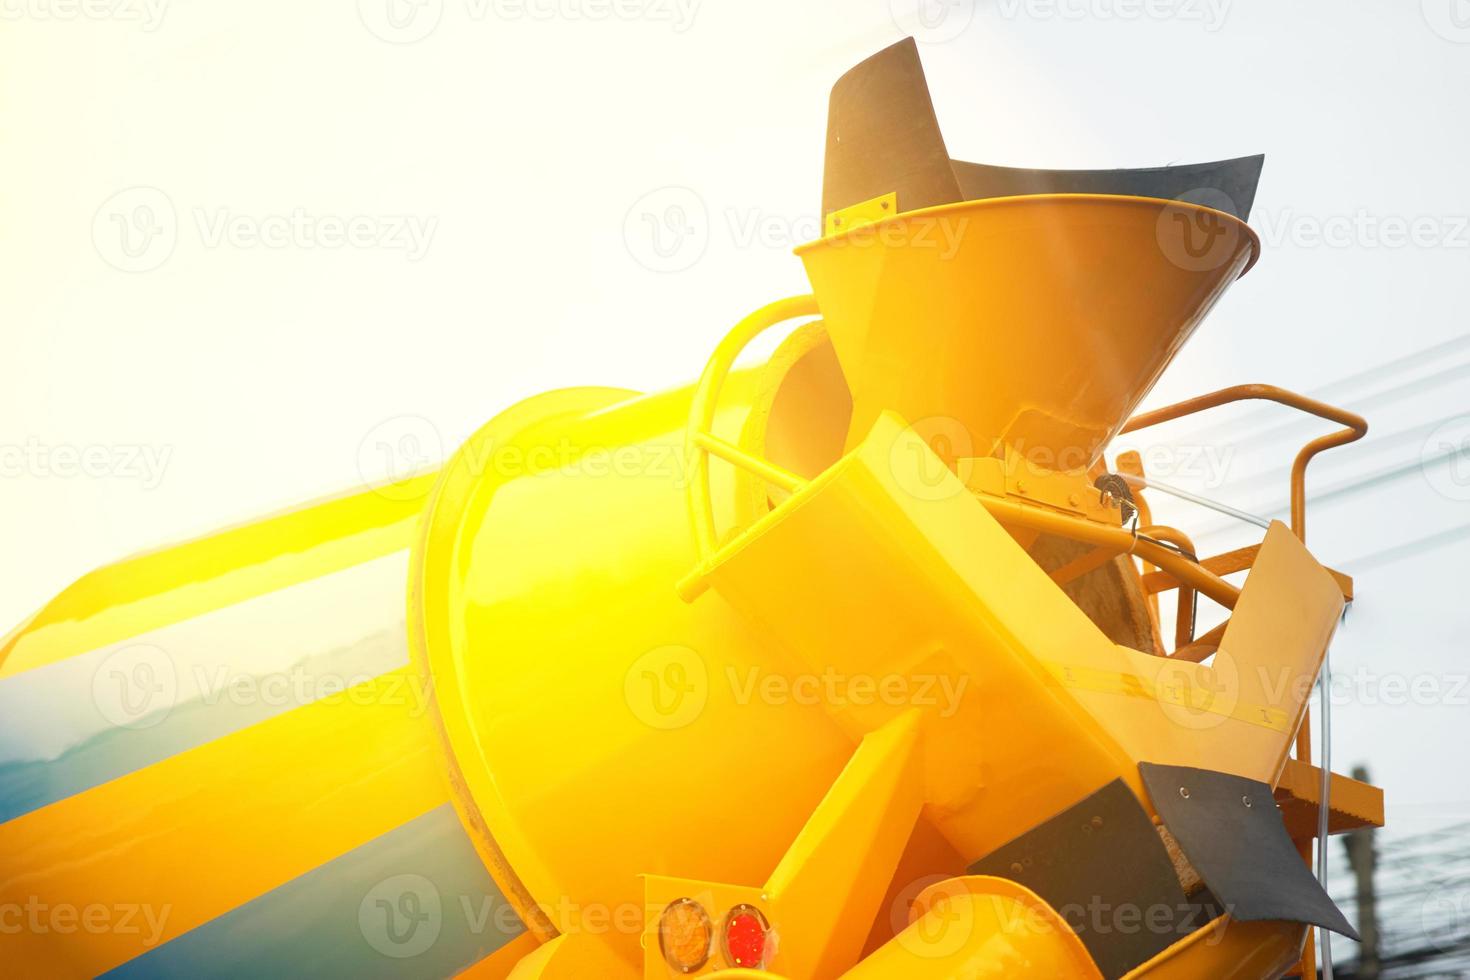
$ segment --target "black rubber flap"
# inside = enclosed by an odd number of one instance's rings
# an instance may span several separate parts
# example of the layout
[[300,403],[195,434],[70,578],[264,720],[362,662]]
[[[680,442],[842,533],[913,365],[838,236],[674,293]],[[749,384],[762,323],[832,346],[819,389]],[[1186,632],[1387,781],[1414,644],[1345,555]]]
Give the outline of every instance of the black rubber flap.
[[895,191],[900,212],[968,200],[1034,194],[1083,193],[1138,196],[1186,201],[1225,211],[1243,220],[1249,217],[1264,158],[1259,155],[1206,163],[1135,169],[1093,170],[1052,170],[1003,167],[951,159],[943,139],[915,40],[910,37],[874,54],[845,73],[832,87],[829,103],[822,208],[823,216]]
[[1065,919],[1082,940],[1105,979],[1118,978],[1200,927],[1210,916],[1185,896],[1163,843],[1147,812],[1122,780],[1117,780],[971,865],[969,873],[1012,879],[1036,893]]
[[1232,917],[1241,921],[1278,920],[1314,924],[1356,940],[1359,936],[1307,867],[1287,832],[1269,785],[1230,774],[1192,768],[1140,763],[1140,773],[1158,814],[1191,864]]
[[907,211],[960,201],[961,194],[936,117],[915,41],[910,37],[875,54],[845,73],[832,88],[829,104],[822,209],[824,215],[896,191],[899,209]]
[[1207,206],[1245,220],[1249,218],[1264,161],[1263,154],[1219,161],[1151,168],[1100,170],[1053,170],[1012,168],[954,160],[952,164],[965,200],[1037,194],[1091,194],[1122,195],[1174,200]]

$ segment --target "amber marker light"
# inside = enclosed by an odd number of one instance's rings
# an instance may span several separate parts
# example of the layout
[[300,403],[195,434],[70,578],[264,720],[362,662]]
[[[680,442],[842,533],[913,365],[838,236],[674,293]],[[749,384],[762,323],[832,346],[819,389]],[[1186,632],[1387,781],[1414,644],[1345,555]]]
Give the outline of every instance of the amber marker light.
[[692,973],[703,967],[710,957],[713,941],[713,930],[709,916],[701,904],[690,898],[681,898],[671,902],[664,910],[659,921],[659,944],[664,957],[671,968],[682,974]]

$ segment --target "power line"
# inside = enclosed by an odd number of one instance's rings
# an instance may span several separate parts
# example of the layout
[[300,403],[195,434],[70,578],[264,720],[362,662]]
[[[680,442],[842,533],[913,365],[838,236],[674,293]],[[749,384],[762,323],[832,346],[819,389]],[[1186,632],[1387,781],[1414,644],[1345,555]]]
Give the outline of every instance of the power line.
[[[1352,867],[1351,894],[1339,894],[1336,899],[1346,908],[1356,907],[1362,946],[1349,943],[1356,955],[1343,961],[1335,974],[1362,980],[1470,976],[1470,821],[1460,821],[1408,835],[1388,837],[1368,828],[1346,836],[1347,846],[1335,863]],[[1333,879],[1342,893],[1347,879],[1340,875]]]

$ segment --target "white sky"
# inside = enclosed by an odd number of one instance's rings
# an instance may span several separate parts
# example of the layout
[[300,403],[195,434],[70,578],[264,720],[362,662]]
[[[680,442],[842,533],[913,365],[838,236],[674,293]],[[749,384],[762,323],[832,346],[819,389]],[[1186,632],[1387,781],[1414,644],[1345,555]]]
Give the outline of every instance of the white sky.
[[[79,16],[66,0],[5,0],[0,7],[0,325],[7,375],[0,402],[0,627],[16,622],[84,571],[136,551],[383,475],[376,444],[411,438],[438,457],[508,403],[546,388],[588,383],[659,389],[692,378],[727,325],[764,300],[805,290],[791,247],[815,231],[827,89],[840,72],[913,26],[912,0],[619,0],[617,16],[594,18],[600,0],[427,0],[394,36],[384,0],[223,4],[184,0],[110,0]],[[1372,415],[1375,443],[1324,460],[1312,485],[1349,488],[1319,510],[1311,543],[1330,564],[1361,562],[1359,602],[1338,645],[1340,663],[1434,678],[1442,691],[1431,705],[1348,704],[1338,715],[1338,768],[1370,760],[1404,821],[1443,819],[1470,810],[1462,763],[1443,761],[1465,742],[1470,706],[1447,693],[1466,671],[1470,616],[1462,596],[1470,462],[1419,470],[1437,424],[1450,421],[1449,446],[1465,436],[1470,390],[1466,311],[1470,290],[1469,129],[1470,31],[1450,0],[1314,3],[1267,0],[1154,0],[1135,18],[1127,0],[958,0],[927,8],[939,17],[922,51],[952,154],[990,163],[1064,167],[1141,166],[1267,153],[1254,219],[1267,251],[1178,359],[1151,404],[1247,380],[1331,393]],[[1239,428],[1169,434],[1177,443],[1228,449],[1231,461],[1217,481],[1182,473],[1175,481],[1265,511],[1283,498],[1286,462],[1309,428],[1272,429],[1280,415],[1238,412]],[[357,219],[374,246],[328,248],[298,229],[276,248],[240,237],[296,213],[305,221]],[[639,221],[649,202],[686,205],[697,245],[663,263]],[[168,247],[128,258],[113,215],[134,216],[149,204]],[[1422,241],[1396,245],[1382,227],[1419,219]],[[68,472],[67,453],[91,449],[90,476]],[[1385,557],[1385,548],[1438,535],[1434,546]],[[1311,236],[1350,225],[1344,240],[1324,245]]]

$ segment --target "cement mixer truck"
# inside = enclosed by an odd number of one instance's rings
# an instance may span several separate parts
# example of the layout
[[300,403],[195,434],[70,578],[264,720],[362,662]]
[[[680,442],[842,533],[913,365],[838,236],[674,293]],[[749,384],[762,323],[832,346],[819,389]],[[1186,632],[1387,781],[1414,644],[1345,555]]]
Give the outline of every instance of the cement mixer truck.
[[[1249,218],[1262,157],[1139,170],[1035,170],[971,163],[950,157],[912,40],[885,49],[843,74],[830,94],[820,238],[796,249],[812,294],[777,301],[709,334],[713,353],[694,382],[651,393],[602,386],[549,391],[503,410],[431,473],[322,500],[90,572],[0,644],[0,706],[35,719],[6,746],[0,781],[0,956],[7,976],[277,976],[923,980],[927,978],[1262,978],[1315,972],[1314,928],[1355,935],[1312,869],[1315,850],[1332,834],[1383,823],[1382,792],[1313,763],[1311,692],[1354,584],[1308,550],[1305,472],[1315,455],[1363,436],[1361,417],[1282,389],[1248,383],[1140,414],[1138,406],[1217,301],[1261,256]],[[1289,522],[1265,522],[1250,545],[1211,556],[1151,514],[1162,488],[1118,437],[1246,399],[1276,402],[1333,424],[1294,458]],[[772,354],[741,357],[770,330]]]

